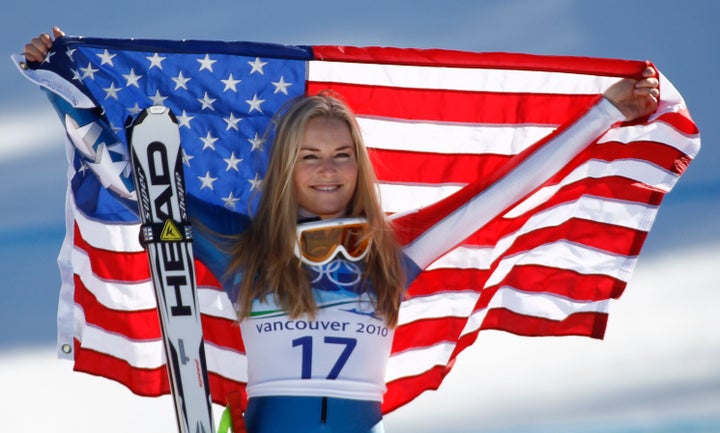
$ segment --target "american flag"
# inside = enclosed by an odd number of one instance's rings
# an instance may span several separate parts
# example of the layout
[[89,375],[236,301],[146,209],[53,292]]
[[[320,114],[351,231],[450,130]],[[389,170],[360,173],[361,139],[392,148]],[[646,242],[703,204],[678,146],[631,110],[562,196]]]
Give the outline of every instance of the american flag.
[[[63,277],[58,318],[59,355],[73,359],[75,370],[114,379],[140,395],[156,396],[169,392],[163,347],[146,255],[138,242],[138,219],[124,206],[133,200],[123,126],[128,118],[152,104],[171,107],[180,124],[187,189],[190,198],[236,215],[252,213],[248,203],[261,186],[272,134],[266,134],[271,116],[291,97],[331,89],[340,95],[356,113],[380,181],[379,189],[386,212],[396,215],[434,203],[478,179],[491,178],[514,163],[516,155],[551,134],[562,131],[569,120],[586,110],[610,84],[623,77],[637,77],[647,62],[605,59],[370,47],[292,46],[240,42],[121,40],[66,37],[58,40],[45,62],[23,73],[49,91],[68,133],[69,181],[67,234],[59,259]],[[531,191],[426,269],[412,285],[402,308],[386,379],[385,412],[393,411],[428,389],[437,389],[456,357],[485,328],[529,336],[576,335],[603,338],[609,301],[622,295],[664,194],[670,190],[700,148],[699,133],[675,87],[661,74],[661,102],[657,113],[638,122],[617,124]],[[231,303],[212,271],[199,259],[196,266],[212,398],[220,404],[246,381],[244,348]]]

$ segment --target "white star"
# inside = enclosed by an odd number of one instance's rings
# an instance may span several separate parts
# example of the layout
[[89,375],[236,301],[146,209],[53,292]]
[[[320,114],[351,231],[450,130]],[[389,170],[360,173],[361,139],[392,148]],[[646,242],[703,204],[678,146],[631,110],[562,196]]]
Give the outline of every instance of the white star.
[[249,104],[250,106],[249,113],[251,113],[255,110],[260,111],[258,112],[262,113],[261,104],[265,102],[265,100],[261,99],[258,98],[257,94],[255,94],[252,100],[246,100],[245,102]]
[[214,143],[219,139],[217,138],[212,136],[211,132],[209,130],[206,136],[206,137],[200,139],[203,143],[203,149],[201,150],[205,150],[206,148],[210,148],[215,151]]
[[211,60],[208,54],[207,53],[203,59],[195,59],[200,63],[201,67],[200,65],[199,71],[201,71],[205,69],[210,70],[208,71],[213,72],[213,64],[217,62],[216,60]]
[[94,80],[94,73],[99,71],[98,70],[100,69],[93,69],[91,63],[88,63],[88,66],[85,68],[80,68],[80,72],[81,71],[83,75],[82,75],[81,79],[84,79],[89,77]]
[[79,170],[77,171],[83,175],[84,178],[85,173],[88,169],[89,168],[86,162],[84,161],[82,161]]
[[157,67],[162,70],[162,61],[163,61],[167,58],[165,57],[159,56],[159,54],[158,53],[154,53],[152,57],[145,57],[150,61],[150,65],[148,69],[152,69],[153,67]]
[[262,75],[264,75],[263,67],[268,64],[266,63],[268,62],[263,62],[258,58],[257,58],[252,62],[248,62],[248,63],[252,68],[250,74],[252,74],[256,72],[258,72]]
[[186,114],[186,110],[183,110],[182,114],[176,117],[179,123],[179,127],[183,127],[184,126],[188,128],[190,128],[190,121],[196,117],[194,116],[190,116]]
[[117,192],[126,197],[130,195],[130,192],[121,180],[121,174],[125,171],[129,161],[125,160],[117,161],[113,161],[107,147],[104,143],[100,143],[97,148],[97,154],[94,162],[87,162],[90,167],[97,176],[99,181],[104,187]]
[[242,119],[243,118],[236,118],[232,112],[231,111],[230,116],[231,117],[223,118],[223,119],[226,123],[227,124],[226,131],[232,128],[233,129],[237,131],[239,130],[239,129],[237,125]]
[[106,93],[105,99],[112,98],[118,100],[118,98],[117,93],[122,89],[120,88],[116,88],[113,81],[112,83],[111,81],[111,86],[107,88],[103,88],[103,89]]
[[274,95],[275,94],[279,92],[280,92],[286,95],[288,95],[287,88],[293,84],[291,83],[286,83],[283,76],[281,76],[279,81],[277,82],[272,82],[272,83],[275,87]]
[[255,189],[260,190],[262,187],[263,180],[259,178],[259,174],[257,172],[254,179],[248,179],[248,181],[251,185],[250,191],[257,190]]
[[76,50],[77,49],[73,48],[72,49],[68,47],[66,51],[66,54],[68,58],[72,61],[74,61],[73,56]]
[[164,105],[164,102],[167,97],[160,94],[159,90],[156,90],[156,92],[154,96],[150,96],[149,98],[153,101],[153,105]]
[[72,116],[65,114],[65,125],[68,135],[75,144],[76,148],[86,158],[94,160],[97,156],[94,147],[93,147],[98,140],[102,133],[103,129],[97,122],[90,122],[84,125],[80,126]]
[[55,55],[55,52],[49,52],[45,58],[42,63],[50,63],[50,61],[51,57]]
[[137,115],[138,114],[142,111],[143,111],[139,106],[137,102],[136,102],[133,107],[131,107],[127,109],[129,113],[133,116]]
[[114,66],[112,59],[117,55],[115,54],[110,54],[108,50],[106,49],[105,48],[104,53],[100,54],[96,54],[101,60],[101,65],[108,64],[111,66]]
[[235,153],[233,152],[230,157],[231,158],[223,158],[223,159],[227,164],[227,166],[226,171],[230,171],[232,169],[236,171],[237,172],[239,172],[238,164],[243,161],[243,159],[239,159],[235,157]]
[[264,139],[259,136],[257,132],[256,131],[254,138],[248,140],[252,145],[251,151],[259,150],[262,151],[262,147],[265,141],[265,139]]
[[125,74],[121,75],[126,79],[126,87],[134,86],[139,89],[139,79],[142,78],[142,75],[136,75],[133,68],[130,72],[129,74]]
[[202,183],[200,189],[201,190],[205,188],[209,188],[210,190],[214,190],[214,188],[213,184],[217,179],[218,178],[211,177],[209,173],[209,171],[207,171],[204,177],[198,176],[198,178],[201,182]]
[[233,192],[231,191],[227,197],[223,197],[222,199],[225,203],[225,206],[229,208],[235,209],[236,208],[236,204],[240,199],[233,196]]
[[187,154],[183,148],[182,151],[182,156],[183,164],[188,165],[186,166],[190,167],[190,162],[194,157],[194,156]]
[[180,71],[177,77],[172,77],[172,79],[175,83],[176,85],[174,90],[177,90],[178,88],[182,88],[186,90],[188,89],[186,83],[192,79],[190,78],[184,77],[182,71]]
[[224,92],[228,90],[232,90],[233,92],[237,92],[237,90],[236,85],[242,81],[240,80],[235,80],[233,77],[232,72],[226,80],[221,80],[221,82],[225,84],[225,87],[223,91]]
[[83,77],[80,74],[77,69],[71,69],[71,70],[73,74],[72,80],[82,81]]
[[216,100],[217,99],[210,98],[207,92],[206,91],[203,98],[197,98],[197,99],[202,105],[201,109],[203,110],[207,108],[214,111],[214,107],[212,105]]

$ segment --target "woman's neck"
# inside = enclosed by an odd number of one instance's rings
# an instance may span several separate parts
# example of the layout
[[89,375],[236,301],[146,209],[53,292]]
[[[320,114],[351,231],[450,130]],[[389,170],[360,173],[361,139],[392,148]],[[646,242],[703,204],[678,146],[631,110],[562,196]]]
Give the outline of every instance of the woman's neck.
[[318,216],[307,210],[301,207],[298,207],[297,216],[298,214],[298,219],[302,219],[319,218]]
[[298,206],[297,214],[298,220],[319,219],[329,219],[347,217],[347,213],[343,215],[332,216],[324,215],[318,215],[302,207]]

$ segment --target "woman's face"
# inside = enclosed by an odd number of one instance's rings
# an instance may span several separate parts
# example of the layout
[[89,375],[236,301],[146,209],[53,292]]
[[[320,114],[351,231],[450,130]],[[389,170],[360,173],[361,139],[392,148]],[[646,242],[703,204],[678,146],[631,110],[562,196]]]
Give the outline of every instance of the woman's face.
[[298,203],[300,215],[309,213],[324,219],[343,217],[357,188],[358,168],[354,144],[348,125],[343,120],[327,118],[313,118],[307,124],[302,139],[300,151],[294,168],[293,179],[294,188]]

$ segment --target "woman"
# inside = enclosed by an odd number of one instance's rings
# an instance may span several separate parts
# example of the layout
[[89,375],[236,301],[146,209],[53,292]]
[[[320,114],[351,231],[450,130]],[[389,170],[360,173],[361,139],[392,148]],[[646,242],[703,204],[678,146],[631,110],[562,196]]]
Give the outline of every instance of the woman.
[[[245,419],[249,432],[383,432],[381,402],[385,388],[384,377],[403,291],[422,269],[477,229],[479,217],[487,211],[474,194],[483,179],[433,206],[433,212],[450,216],[419,233],[402,235],[412,242],[400,247],[376,197],[375,177],[354,117],[345,104],[329,94],[301,98],[287,109],[276,125],[276,135],[257,214],[247,230],[235,239],[227,273],[235,283],[231,295],[237,306],[248,362],[248,403]],[[658,105],[658,81],[649,67],[641,80],[621,80],[606,91],[604,97],[546,147],[560,151],[600,135],[619,120],[630,120],[652,113]],[[43,33],[24,47],[27,61],[42,61],[51,47],[53,38]],[[61,30],[54,28],[54,37],[63,36]],[[422,210],[409,218],[422,218]]]
[[[238,308],[248,361],[248,393],[250,397],[246,418],[249,432],[286,431],[291,427],[301,431],[382,431],[380,404],[385,389],[384,376],[405,282],[399,249],[375,193],[376,179],[351,110],[329,94],[302,98],[290,107],[279,122],[257,214],[248,229],[235,244],[229,272],[238,276]],[[298,228],[306,230],[298,237]]]

